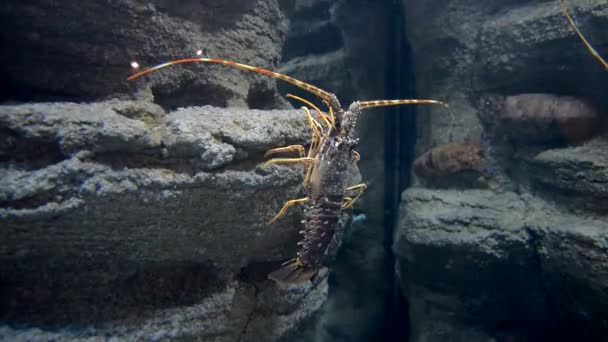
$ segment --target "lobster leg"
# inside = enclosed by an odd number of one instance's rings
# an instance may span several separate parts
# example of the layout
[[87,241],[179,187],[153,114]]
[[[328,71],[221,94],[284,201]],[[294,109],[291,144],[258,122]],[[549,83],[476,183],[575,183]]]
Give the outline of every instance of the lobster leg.
[[299,157],[304,157],[305,155],[305,147],[301,145],[290,145],[290,146],[272,149],[267,151],[264,156],[264,158],[277,153],[290,152],[298,152]]
[[[293,95],[294,94],[286,94],[286,97],[295,99],[307,105],[315,110],[320,118],[324,121],[326,125],[330,128],[333,126],[333,116],[330,116],[330,118],[324,113],[315,105],[311,102],[301,97]],[[329,106],[330,110],[331,112],[331,106],[330,108]]]
[[347,209],[351,208],[358,199],[362,196],[364,192],[367,188],[367,186],[365,183],[362,183],[346,188],[345,191],[358,191],[354,198],[346,197],[344,197],[345,201],[342,205],[342,209]]
[[308,196],[304,198],[288,200],[283,206],[277,215],[274,216],[271,220],[267,222],[267,225],[269,225],[276,221],[278,219],[286,214],[289,208],[295,205],[307,202],[311,199]]

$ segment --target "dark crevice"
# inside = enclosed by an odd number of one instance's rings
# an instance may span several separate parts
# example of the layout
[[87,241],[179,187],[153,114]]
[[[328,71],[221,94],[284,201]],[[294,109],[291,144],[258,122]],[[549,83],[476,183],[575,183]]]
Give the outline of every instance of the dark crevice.
[[38,265],[32,272],[13,274],[8,270],[2,270],[0,282],[0,304],[3,309],[0,314],[2,320],[13,325],[30,324],[47,328],[61,327],[68,323],[73,326],[86,325],[101,321],[111,321],[128,317],[144,317],[157,309],[169,308],[195,304],[224,286],[225,280],[221,272],[209,264],[190,262],[152,265],[145,268],[117,274],[116,266],[123,263],[103,264],[84,259],[63,269],[55,269],[52,263],[41,260],[30,262],[17,269],[28,269]]
[[136,157],[129,153],[116,153],[98,154],[94,157],[89,161],[101,163],[108,166],[115,170],[145,168],[148,169],[163,169],[170,170],[177,173],[186,174],[192,176],[200,172],[219,173],[226,171],[245,171],[254,169],[259,164],[265,162],[268,158],[264,157],[265,152],[259,151],[251,151],[239,150],[244,156],[239,158],[238,152],[234,159],[225,165],[217,167],[210,167],[208,163],[201,160],[200,157],[183,158],[162,158],[158,156],[148,156],[141,154]]
[[0,166],[4,165],[26,170],[36,170],[60,162],[68,158],[62,152],[57,142],[51,142],[41,139],[29,139],[24,137],[23,134],[7,128],[0,128]]
[[162,85],[153,86],[151,90],[154,96],[154,102],[159,105],[164,109],[169,112],[181,107],[201,106],[208,105],[222,108],[227,106],[227,100],[235,97],[235,95],[231,90],[217,85],[209,84],[202,84],[192,80],[190,80],[176,88],[172,86]]
[[237,279],[244,284],[252,287],[254,292],[253,296],[254,300],[251,311],[248,314],[245,322],[238,336],[237,341],[240,341],[247,337],[247,331],[251,322],[260,315],[257,300],[258,302],[258,295],[265,286],[268,281],[267,275],[271,272],[279,268],[283,261],[261,261],[259,262],[253,262],[242,268],[237,276]]
[[[523,227],[528,235],[528,243],[532,250],[532,259],[530,263],[537,278],[536,282],[541,293],[544,297],[545,305],[548,310],[549,317],[544,317],[544,321],[549,322],[547,326],[556,327],[552,330],[548,329],[541,329],[537,326],[531,326],[530,332],[536,340],[568,341],[580,340],[583,334],[579,333],[584,329],[579,330],[574,326],[565,321],[560,324],[559,311],[555,303],[553,302],[551,292],[547,289],[543,273],[542,259],[538,251],[542,248],[539,233],[530,227]],[[516,322],[515,326],[526,326],[528,322]]]
[[[32,102],[50,102],[54,101],[61,102],[79,102],[91,100],[91,98],[82,94],[76,94],[43,88],[38,88],[28,85],[24,85],[23,83],[16,80],[7,72],[0,71],[0,79],[2,79],[4,84],[0,93],[0,104],[8,104]],[[11,64],[5,61],[5,64]]]
[[[381,340],[392,341],[407,341],[409,334],[409,328],[404,329],[404,324],[409,327],[409,316],[407,299],[399,288],[395,272],[396,258],[393,252],[393,244],[394,232],[398,223],[399,209],[401,194],[411,182],[409,171],[413,162],[413,151],[416,137],[415,116],[412,108],[408,106],[386,107],[385,116],[384,139],[385,159],[385,200],[385,248],[387,255],[387,281],[390,293],[386,307],[386,313],[384,335]],[[412,93],[414,89],[409,45],[402,31],[405,26],[401,2],[396,0],[385,0],[387,4],[387,31],[390,35],[388,43],[387,64],[392,67],[387,70],[387,98],[415,98]]]
[[54,192],[43,192],[45,193],[40,193],[33,196],[17,199],[19,200],[10,200],[0,201],[0,208],[19,210],[26,209],[35,209],[48,204],[52,202],[56,202],[57,197],[61,195]]
[[280,267],[283,261],[260,261],[258,262],[253,262],[249,264],[241,269],[238,275],[238,279],[243,282],[252,284],[264,282],[268,281],[267,275]]
[[246,100],[249,108],[251,109],[268,110],[276,108],[276,105],[278,101],[276,91],[271,88],[264,88],[260,86],[256,85],[252,85],[249,90],[248,95]]
[[248,314],[245,323],[244,323],[240,333],[238,336],[237,342],[239,342],[243,340],[243,338],[247,338],[247,331],[251,322],[254,320],[259,313],[256,309],[258,297],[258,293],[259,291],[256,286],[255,288],[254,286],[254,292],[255,290],[254,297],[255,301],[253,305],[253,309]]

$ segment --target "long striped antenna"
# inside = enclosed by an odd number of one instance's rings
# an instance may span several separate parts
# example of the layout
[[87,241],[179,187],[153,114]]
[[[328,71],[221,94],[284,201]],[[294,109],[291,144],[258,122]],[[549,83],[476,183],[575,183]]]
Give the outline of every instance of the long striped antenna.
[[451,108],[448,104],[440,101],[428,99],[401,99],[397,100],[382,100],[364,101],[360,102],[361,109],[366,109],[373,108],[391,106],[405,105],[418,104],[434,104],[439,105],[445,107],[448,111],[450,115],[450,125],[448,129],[448,135],[451,140],[451,135],[453,127],[455,121],[455,117],[453,112]]
[[452,123],[456,119],[449,105],[443,102],[435,100],[425,99],[401,99],[399,100],[384,100],[364,101],[360,102],[361,108],[364,109],[374,108],[381,107],[402,105],[419,104],[435,104],[440,105],[444,107],[449,111]]
[[390,106],[404,105],[415,104],[437,104],[445,107],[449,109],[450,108],[446,103],[439,101],[435,100],[423,99],[402,99],[398,100],[382,100],[364,101],[360,102],[362,109]]
[[298,80],[286,75],[265,69],[231,61],[222,59],[199,57],[194,58],[187,58],[170,61],[144,70],[133,75],[126,79],[130,81],[164,68],[179,64],[200,62],[203,63],[213,63],[247,70],[266,75],[284,81],[313,94],[317,96],[324,101],[334,104],[338,101],[335,95],[310,84]]
[[565,4],[563,0],[560,0],[561,8],[568,21],[570,25],[587,48],[591,55],[603,65],[604,69],[608,70],[608,64],[595,49],[591,45],[580,31],[576,25],[574,21],[570,15]]

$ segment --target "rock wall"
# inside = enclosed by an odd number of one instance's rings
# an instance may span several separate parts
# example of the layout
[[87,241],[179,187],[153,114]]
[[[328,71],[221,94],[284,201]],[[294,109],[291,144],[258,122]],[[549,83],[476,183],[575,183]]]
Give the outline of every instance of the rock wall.
[[[477,144],[485,164],[476,175],[479,181],[463,186],[459,172],[442,175],[444,180],[439,187],[421,177],[417,178],[417,186],[403,193],[400,223],[395,234],[396,269],[401,287],[408,301],[411,327],[410,341],[478,341],[601,340],[605,336],[608,307],[608,239],[604,177],[607,170],[604,122],[608,108],[604,91],[608,73],[589,53],[568,23],[558,1],[500,1],[490,4],[456,0],[414,1],[402,1],[407,20],[406,28],[414,53],[418,96],[447,101],[454,109],[456,120],[452,124],[441,108],[420,107],[418,118],[418,154],[446,143]],[[585,35],[605,56],[606,36],[601,34],[608,26],[608,3],[588,1],[566,1],[566,6]]]
[[[274,146],[307,141],[306,122],[299,111],[258,111],[191,106],[146,121],[144,114],[163,110],[148,103],[112,100],[93,104],[45,103],[0,107],[0,123],[7,132],[3,157],[0,216],[5,234],[1,247],[1,272],[3,280],[3,321],[23,324],[64,325],[92,325],[94,330],[69,332],[68,336],[96,336],[106,334],[127,338],[177,337],[194,336],[224,340],[276,338],[294,328],[319,307],[326,297],[326,279],[322,275],[315,283],[294,289],[282,289],[265,280],[265,274],[295,253],[295,242],[300,215],[296,212],[271,227],[264,224],[281,206],[285,199],[296,196],[299,189],[299,171],[286,167],[259,168],[265,150]],[[17,336],[29,336],[30,332],[17,332]],[[129,319],[136,314],[142,319]]]
[[[196,56],[197,49],[209,56],[238,60],[244,63],[275,69],[278,63],[287,27],[283,10],[290,9],[289,1],[267,0],[245,1],[238,0],[224,1],[215,0],[174,2],[164,0],[152,1],[94,1],[83,3],[73,1],[29,0],[17,2],[4,2],[0,7],[3,28],[0,39],[4,52],[1,57],[3,78],[8,92],[2,93],[2,100],[91,100],[128,93],[133,90],[133,84],[127,83],[125,76],[131,73],[131,61],[147,66],[178,58]],[[264,77],[221,68],[205,66],[173,69],[154,76],[146,86],[152,89],[156,102],[166,107],[210,104],[218,106],[230,105],[244,107],[248,105],[258,108],[271,107],[276,100],[273,81]]]
[[[0,221],[5,235],[0,244],[0,340],[86,340],[107,339],[143,340],[270,341],[288,337],[313,317],[327,297],[327,271],[323,269],[313,282],[293,287],[281,287],[266,279],[267,274],[295,254],[301,211],[295,209],[271,227],[264,223],[280,209],[284,201],[299,194],[301,177],[297,168],[280,166],[260,167],[266,149],[309,141],[305,118],[299,110],[258,111],[249,108],[286,107],[286,103],[277,94],[274,81],[262,76],[218,66],[204,65],[171,68],[127,84],[131,60],[145,66],[175,58],[193,56],[199,48],[203,54],[276,69],[287,29],[286,16],[294,5],[289,1],[187,1],[177,4],[167,1],[61,1],[6,2],[0,5],[2,60],[1,72],[7,91],[2,96],[0,110]],[[231,106],[226,109],[208,106]]]

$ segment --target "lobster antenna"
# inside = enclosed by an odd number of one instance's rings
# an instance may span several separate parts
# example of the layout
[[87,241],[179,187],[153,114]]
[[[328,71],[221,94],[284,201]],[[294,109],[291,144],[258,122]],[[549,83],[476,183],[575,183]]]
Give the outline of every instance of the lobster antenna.
[[437,104],[443,106],[448,109],[450,108],[449,105],[443,102],[435,100],[421,99],[402,99],[398,100],[384,100],[362,101],[360,102],[361,108],[364,109],[380,107],[391,106],[403,105],[416,104]]
[[440,101],[427,99],[400,99],[398,100],[382,100],[364,101],[360,102],[361,108],[365,109],[381,107],[402,105],[421,104],[433,104],[440,105],[446,108],[450,115],[450,125],[448,129],[448,136],[450,141],[455,120],[455,116],[451,108],[448,104]]
[[581,40],[585,45],[594,58],[600,62],[603,65],[604,69],[608,70],[608,64],[600,55],[591,45],[580,31],[574,22],[568,11],[564,0],[560,0],[561,8],[569,23]]
[[313,94],[325,101],[331,103],[336,99],[335,95],[310,84],[298,80],[286,75],[265,69],[244,64],[222,59],[199,57],[193,58],[185,58],[166,62],[139,72],[127,78],[130,81],[164,68],[179,64],[200,62],[205,63],[213,63],[247,70],[266,75],[284,81]]

